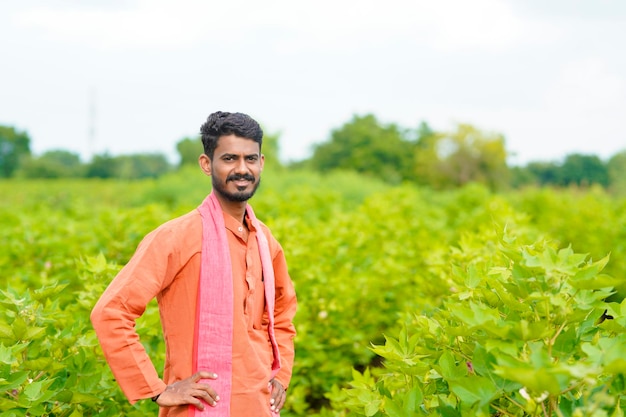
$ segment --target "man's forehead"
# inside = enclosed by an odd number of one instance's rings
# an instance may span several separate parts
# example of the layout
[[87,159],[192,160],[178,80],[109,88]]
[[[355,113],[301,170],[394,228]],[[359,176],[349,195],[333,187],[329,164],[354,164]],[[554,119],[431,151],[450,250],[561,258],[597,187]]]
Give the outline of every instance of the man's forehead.
[[240,137],[221,137],[215,150],[215,154],[219,156],[227,155],[250,156],[260,155],[260,145],[256,142],[254,140]]
[[252,139],[234,135],[224,135],[219,138],[217,142],[217,148],[226,148],[255,149],[258,151],[260,148],[260,144]]

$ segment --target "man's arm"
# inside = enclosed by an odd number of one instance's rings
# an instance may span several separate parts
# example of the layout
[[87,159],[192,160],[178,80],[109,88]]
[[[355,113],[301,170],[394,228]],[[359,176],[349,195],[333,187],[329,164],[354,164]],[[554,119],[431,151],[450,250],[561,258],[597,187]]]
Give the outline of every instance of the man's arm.
[[145,237],[129,262],[118,274],[99,299],[91,313],[91,320],[99,340],[106,359],[120,387],[130,402],[134,403],[141,399],[154,397],[166,390],[166,384],[160,379],[135,330],[135,320],[143,314],[148,303],[158,294],[174,272],[173,258],[171,250],[168,246],[168,239],[164,232],[158,229]]
[[275,378],[285,389],[288,387],[291,378],[295,352],[294,349],[294,339],[296,332],[293,322],[297,306],[297,302],[295,290],[287,269],[287,265],[283,251],[279,244],[274,239],[275,250],[273,253],[273,263],[275,278],[275,285],[276,289],[274,318],[275,322],[274,329],[280,355],[281,359],[281,368]]
[[[129,262],[120,272],[105,291],[91,313],[92,322],[106,358],[120,387],[131,403],[143,399],[152,398],[159,406],[166,407],[191,404],[202,410],[206,403],[214,407],[219,400],[219,396],[207,382],[218,377],[214,373],[204,370],[168,385],[160,379],[135,330],[135,320],[144,313],[147,304],[158,294],[167,289],[172,290],[171,285],[189,262],[190,258],[198,254],[201,231],[198,227],[199,223],[199,214],[192,212],[187,215],[167,223],[146,236]],[[189,302],[185,299],[179,302]]]

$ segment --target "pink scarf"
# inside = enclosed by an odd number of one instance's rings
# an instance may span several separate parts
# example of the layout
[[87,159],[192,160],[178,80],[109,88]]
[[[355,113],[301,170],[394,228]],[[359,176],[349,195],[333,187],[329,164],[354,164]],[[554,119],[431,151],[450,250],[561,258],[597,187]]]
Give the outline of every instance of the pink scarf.
[[[206,406],[203,411],[197,410],[194,406],[190,406],[190,415],[198,417],[203,416],[230,417],[230,408],[232,372],[233,320],[233,286],[230,254],[222,209],[213,191],[198,208],[201,215],[203,228],[201,264],[194,338],[193,371],[206,370],[218,374],[218,379],[201,381],[210,384],[221,398],[216,407]],[[269,320],[268,331],[274,355],[274,361],[272,365],[272,379],[280,370],[280,358],[274,331],[274,310],[275,296],[274,275],[268,241],[250,205],[246,205],[246,212],[256,232],[257,241],[262,265],[266,306]]]

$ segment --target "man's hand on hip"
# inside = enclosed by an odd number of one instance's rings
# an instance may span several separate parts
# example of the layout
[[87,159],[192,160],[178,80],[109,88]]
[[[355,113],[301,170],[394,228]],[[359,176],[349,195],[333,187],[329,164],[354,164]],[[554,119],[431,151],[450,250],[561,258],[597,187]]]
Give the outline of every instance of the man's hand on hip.
[[215,406],[219,400],[219,397],[215,390],[208,384],[197,382],[203,379],[217,379],[217,374],[210,372],[200,371],[188,378],[176,382],[168,386],[158,397],[156,403],[160,406],[167,407],[191,404],[201,410],[205,408],[201,400],[203,400],[211,406]]
[[271,393],[270,404],[270,409],[275,412],[278,412],[284,405],[286,398],[286,392],[284,388],[280,382],[273,378],[269,383]]

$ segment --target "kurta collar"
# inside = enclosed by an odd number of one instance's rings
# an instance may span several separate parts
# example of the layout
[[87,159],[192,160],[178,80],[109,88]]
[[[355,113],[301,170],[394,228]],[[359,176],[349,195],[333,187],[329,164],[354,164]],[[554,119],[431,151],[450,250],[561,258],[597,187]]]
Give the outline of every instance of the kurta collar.
[[226,229],[238,237],[245,241],[247,241],[251,233],[256,232],[256,230],[247,212],[244,217],[245,224],[247,227],[232,216],[224,211],[222,211],[225,225]]

